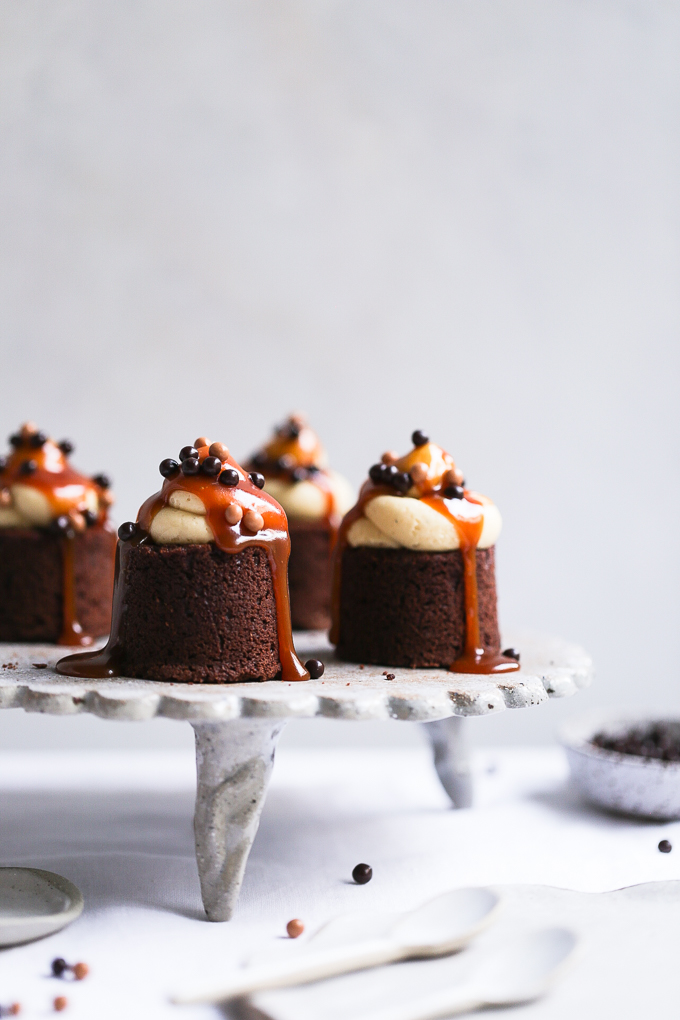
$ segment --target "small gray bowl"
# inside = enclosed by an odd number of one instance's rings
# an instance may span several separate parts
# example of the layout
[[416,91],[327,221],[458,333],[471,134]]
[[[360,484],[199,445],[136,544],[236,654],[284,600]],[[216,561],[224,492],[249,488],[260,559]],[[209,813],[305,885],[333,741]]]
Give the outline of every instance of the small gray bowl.
[[620,735],[633,727],[638,728],[657,722],[672,722],[680,724],[680,718],[659,715],[642,717],[631,714],[606,715],[601,713],[572,719],[560,729],[558,737],[565,749],[573,783],[588,801],[612,811],[659,820],[680,819],[680,763],[652,759],[603,749],[591,743],[594,736],[602,732],[612,736]]

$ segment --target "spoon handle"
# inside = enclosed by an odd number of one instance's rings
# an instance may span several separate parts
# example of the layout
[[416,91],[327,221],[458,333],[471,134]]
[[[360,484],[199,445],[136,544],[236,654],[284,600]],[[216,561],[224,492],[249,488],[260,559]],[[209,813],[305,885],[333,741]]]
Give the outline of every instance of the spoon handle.
[[368,1014],[361,1014],[356,1020],[435,1020],[478,1009],[486,1003],[470,985],[462,985],[457,988],[450,988]]
[[404,958],[408,951],[403,945],[384,939],[377,939],[364,942],[301,953],[294,959],[278,960],[274,963],[251,967],[235,975],[231,982],[207,991],[175,996],[172,1001],[177,1004],[219,1003],[259,991],[292,986],[396,961]]

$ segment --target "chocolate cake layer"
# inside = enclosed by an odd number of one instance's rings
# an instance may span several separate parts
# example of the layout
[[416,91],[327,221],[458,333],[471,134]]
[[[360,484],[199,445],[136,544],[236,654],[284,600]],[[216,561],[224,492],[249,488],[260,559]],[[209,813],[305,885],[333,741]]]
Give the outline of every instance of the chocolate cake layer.
[[[57,642],[62,631],[64,598],[63,594],[64,578],[63,556],[64,544],[69,540],[38,529],[0,528],[0,642]],[[87,634],[104,637],[110,629],[116,535],[106,528],[95,527],[75,536],[73,541],[75,593],[75,617]]]
[[203,683],[225,683],[241,681],[276,679],[281,669],[278,640],[276,606],[271,569],[266,550],[252,545],[236,553],[228,553],[210,544],[159,546],[148,544],[125,546],[122,550],[122,610],[118,647],[120,670],[123,675],[154,680]]
[[294,629],[314,630],[319,629],[327,630],[330,626],[331,586],[330,531],[325,522],[289,522],[291,549],[288,572],[292,625]]
[[[463,652],[465,637],[463,563],[460,551],[440,552],[417,552],[408,550],[348,546],[343,553],[341,568],[340,633],[337,654],[348,661],[410,667],[449,667]],[[476,552],[480,633],[483,644],[489,650],[500,650],[500,639],[497,620],[494,547]]]

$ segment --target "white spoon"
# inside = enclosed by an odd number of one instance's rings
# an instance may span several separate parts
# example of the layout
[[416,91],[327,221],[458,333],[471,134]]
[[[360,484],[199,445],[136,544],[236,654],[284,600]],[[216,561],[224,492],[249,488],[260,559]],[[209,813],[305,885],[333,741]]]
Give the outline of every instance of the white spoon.
[[41,938],[60,930],[79,916],[84,906],[82,894],[71,882],[56,874],[39,869],[15,867],[0,867],[0,947],[15,945]]
[[533,1001],[545,993],[549,985],[557,976],[576,946],[576,936],[570,930],[562,928],[548,928],[517,937],[512,943],[491,952],[478,965],[472,974],[460,984],[418,998],[411,1001],[367,1014],[359,1014],[356,1020],[434,1020],[490,1006],[506,1006]]
[[177,1004],[218,1003],[258,991],[293,986],[341,974],[411,958],[440,956],[461,949],[472,937],[489,923],[500,902],[498,894],[487,888],[465,888],[441,894],[415,910],[401,915],[381,937],[348,944],[324,948],[304,947],[295,957],[250,967],[235,975],[229,983],[205,992],[176,996],[172,1001]]

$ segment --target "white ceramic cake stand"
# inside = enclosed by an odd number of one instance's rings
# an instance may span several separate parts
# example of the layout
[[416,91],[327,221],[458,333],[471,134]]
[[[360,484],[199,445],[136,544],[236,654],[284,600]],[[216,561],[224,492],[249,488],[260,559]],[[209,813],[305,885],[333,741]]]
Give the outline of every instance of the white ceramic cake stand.
[[[194,823],[197,861],[204,906],[209,920],[229,920],[236,905],[248,856],[259,824],[279,734],[288,719],[320,717],[344,720],[398,720],[425,723],[433,746],[435,769],[455,808],[471,804],[471,780],[461,718],[538,705],[551,697],[568,697],[591,682],[592,660],[582,649],[559,639],[533,635],[506,635],[503,647],[511,645],[521,650],[522,670],[503,676],[462,675],[442,670],[416,670],[349,664],[336,659],[323,633],[307,632],[294,635],[299,658],[320,658],[327,665],[321,680],[294,683],[272,682],[223,685],[198,685],[119,678],[107,680],[81,680],[57,675],[52,667],[67,650],[53,646],[0,644],[0,708],[22,708],[27,711],[58,715],[90,713],[109,720],[143,721],[158,716],[191,722],[195,732],[197,764],[197,794]],[[47,662],[47,668],[35,668],[39,661]],[[383,672],[396,676],[389,681]]]

